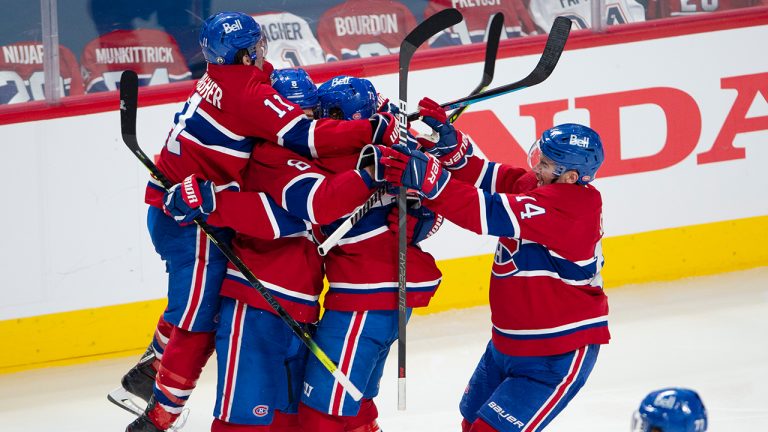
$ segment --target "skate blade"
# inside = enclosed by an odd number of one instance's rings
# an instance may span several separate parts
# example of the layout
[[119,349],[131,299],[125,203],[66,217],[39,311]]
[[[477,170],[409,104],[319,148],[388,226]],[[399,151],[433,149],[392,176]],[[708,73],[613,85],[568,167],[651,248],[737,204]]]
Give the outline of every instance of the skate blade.
[[[140,405],[135,402],[136,397],[122,387],[118,387],[107,394],[107,399],[114,404],[138,417],[142,415],[146,408],[146,402]],[[175,432],[181,430],[185,425],[189,416],[189,408],[184,408],[180,415],[168,430]]]
[[146,404],[142,400],[142,405],[140,405],[134,400],[138,398],[122,387],[118,387],[107,394],[107,399],[119,407],[139,417],[146,409]]

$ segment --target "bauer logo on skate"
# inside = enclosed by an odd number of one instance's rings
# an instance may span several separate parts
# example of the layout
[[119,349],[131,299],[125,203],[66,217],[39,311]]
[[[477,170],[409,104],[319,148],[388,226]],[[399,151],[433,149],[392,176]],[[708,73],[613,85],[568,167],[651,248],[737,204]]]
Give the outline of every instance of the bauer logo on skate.
[[269,414],[269,407],[266,405],[257,405],[257,406],[253,408],[253,414],[257,417],[263,417]]

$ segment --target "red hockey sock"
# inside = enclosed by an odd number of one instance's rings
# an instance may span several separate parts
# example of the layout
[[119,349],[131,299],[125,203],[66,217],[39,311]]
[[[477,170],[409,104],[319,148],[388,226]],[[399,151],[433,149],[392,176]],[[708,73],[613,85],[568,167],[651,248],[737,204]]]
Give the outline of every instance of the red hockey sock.
[[289,414],[279,411],[275,411],[274,413],[272,422],[270,426],[270,432],[302,432],[303,430],[299,424],[299,419],[297,414]]
[[469,432],[471,427],[471,423],[469,423],[466,419],[462,419],[461,427],[462,431],[463,432]]
[[345,421],[345,432],[376,432],[380,430],[376,420],[378,417],[378,411],[376,406],[372,399],[362,399],[361,401],[360,408],[357,415],[353,417],[344,417]]
[[345,422],[343,418],[329,415],[316,410],[300,402],[298,411],[301,430],[305,432],[345,432]]
[[214,419],[211,426],[211,432],[266,432],[274,430],[268,426],[246,425],[242,425],[225,422],[218,419]]
[[181,412],[199,377],[205,364],[212,353],[214,348],[215,332],[191,332],[178,328],[174,328],[169,339],[155,382],[154,396],[158,403],[148,415],[154,424],[162,429],[168,429]]
[[157,324],[156,330],[155,330],[152,343],[154,352],[156,357],[151,366],[157,371],[158,370],[168,342],[174,328],[172,324],[166,321],[162,315],[161,315]]
[[471,432],[497,432],[496,429],[491,426],[483,420],[481,418],[477,418],[472,424],[469,430]]

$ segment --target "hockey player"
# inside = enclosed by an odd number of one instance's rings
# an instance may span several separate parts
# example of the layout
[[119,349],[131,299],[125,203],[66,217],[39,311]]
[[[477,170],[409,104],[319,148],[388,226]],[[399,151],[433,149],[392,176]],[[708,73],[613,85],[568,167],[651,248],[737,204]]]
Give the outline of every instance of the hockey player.
[[[362,401],[354,401],[316,359],[309,358],[305,375],[299,415],[302,430],[308,432],[375,432],[380,430],[376,421],[378,414],[373,398],[377,395],[384,364],[391,345],[397,338],[397,290],[398,286],[397,255],[397,234],[388,228],[388,215],[394,206],[392,195],[385,195],[382,204],[371,209],[324,259],[329,288],[324,301],[325,312],[318,325],[315,339],[328,355],[363,393]],[[421,250],[416,244],[437,230],[443,219],[424,208],[413,209],[409,219],[407,302],[409,309],[427,306],[440,283],[441,275],[431,255]],[[351,119],[373,115],[378,103],[377,94],[370,81],[347,76],[339,76],[329,80],[319,87],[319,117]],[[377,166],[382,158],[393,157],[381,154],[382,149],[371,147],[363,151],[359,162],[347,157],[319,158],[316,164],[329,172],[337,172],[357,163],[359,167]],[[328,235],[338,227],[337,223],[321,227],[319,236]],[[403,166],[390,166],[390,176],[394,176]],[[383,181],[379,166],[374,177]]]
[[[373,169],[355,170],[348,169],[333,175],[327,175],[316,168],[312,161],[272,143],[259,142],[253,152],[245,173],[243,192],[223,191],[215,195],[216,208],[208,215],[208,222],[214,225],[230,227],[237,231],[232,247],[280,304],[299,322],[310,324],[317,322],[319,311],[318,297],[322,289],[323,263],[307,230],[310,223],[326,224],[349,212],[368,198],[376,184],[372,178]],[[216,347],[219,364],[217,398],[212,431],[297,431],[296,411],[306,358],[306,351],[301,343],[234,266],[230,265],[222,287],[221,321],[217,330]],[[264,193],[251,193],[257,190],[268,191],[283,207],[307,220],[301,222],[302,232],[275,230],[277,239],[264,239],[260,232],[265,224],[252,218],[252,209],[258,210],[264,198]],[[275,83],[292,82],[288,78],[298,79],[295,85],[278,85],[279,89],[292,89],[283,95],[300,105],[309,106],[316,97],[312,89],[314,85],[305,73],[294,70],[280,70],[273,73]],[[205,206],[212,202],[213,195],[202,195],[198,200]],[[184,195],[184,190],[172,191],[171,196]],[[190,200],[170,199],[186,203]],[[278,220],[270,225],[281,226]]]
[[[200,43],[209,68],[175,120],[157,163],[158,168],[174,183],[189,179],[184,188],[197,188],[195,196],[206,193],[212,196],[222,187],[239,187],[242,183],[241,175],[257,139],[269,140],[307,157],[355,153],[368,142],[391,143],[397,139],[397,120],[386,113],[356,122],[326,120],[314,121],[306,117],[300,108],[280,96],[270,85],[269,78],[273,68],[264,58],[267,48],[259,26],[250,16],[235,12],[223,12],[208,18],[201,29]],[[127,431],[146,431],[167,430],[180,413],[213,349],[214,333],[219,306],[219,289],[226,272],[226,259],[194,224],[178,225],[174,219],[163,214],[164,189],[152,179],[148,185],[145,201],[150,204],[148,221],[151,237],[169,272],[168,306],[163,318],[174,326],[157,372],[152,396],[144,414],[127,427]],[[214,199],[206,206],[197,205],[196,209],[202,216],[216,209]],[[151,380],[152,367],[148,373],[127,374],[142,381]],[[226,241],[232,236],[231,231],[223,230],[218,234]],[[269,213],[262,205],[262,215]],[[130,388],[145,388],[141,384]],[[174,208],[165,208],[173,214]]]
[[[425,204],[458,225],[478,233],[500,237],[493,263],[489,293],[493,328],[492,337],[466,389],[460,404],[464,431],[537,431],[543,429],[568,403],[584,384],[594,365],[600,345],[610,341],[607,323],[608,303],[602,288],[600,270],[603,264],[601,249],[601,194],[590,184],[603,160],[602,144],[596,132],[583,125],[563,124],[545,131],[528,152],[531,171],[485,161],[471,154],[471,140],[446,121],[446,114],[435,102],[425,99],[420,102],[420,112],[425,122],[440,134],[440,139],[430,150],[436,157],[413,151],[401,182],[406,186],[416,189],[426,198]],[[462,167],[451,173],[441,165]]]
[[287,68],[285,69],[277,69],[272,73],[271,78],[272,87],[285,98],[301,107],[308,118],[313,118],[318,105],[317,88],[305,70],[301,68]]
[[633,415],[631,432],[705,432],[708,426],[707,411],[700,397],[696,391],[684,388],[664,388],[649,393],[642,401],[637,411]]

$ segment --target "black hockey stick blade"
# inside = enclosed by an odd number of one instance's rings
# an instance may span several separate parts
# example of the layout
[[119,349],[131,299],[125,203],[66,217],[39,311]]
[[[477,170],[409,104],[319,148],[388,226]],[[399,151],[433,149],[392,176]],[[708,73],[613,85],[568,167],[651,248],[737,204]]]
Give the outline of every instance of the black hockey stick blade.
[[[550,32],[543,52],[536,66],[529,75],[517,82],[501,86],[490,90],[466,97],[448,103],[440,104],[444,109],[449,110],[458,108],[503,95],[512,92],[527,88],[539,84],[548,78],[554,70],[558,62],[567,41],[571,27],[571,23],[570,19],[563,17],[556,17]],[[414,120],[418,119],[418,113],[414,113],[407,116],[408,120]]]
[[138,101],[138,77],[135,71],[127,70],[121,74],[120,83],[120,105],[121,127],[122,139],[126,145],[150,172],[153,177],[162,183],[165,188],[170,188],[172,184],[155,165],[153,161],[143,152],[138,143],[136,133],[136,124]]
[[[362,394],[349,379],[317,344],[306,329],[296,321],[274,297],[239,257],[234,252],[229,245],[218,238],[212,228],[201,217],[197,217],[194,221],[208,237],[244,276],[283,321],[306,346],[309,350],[340,383],[353,399],[358,400],[362,399]],[[165,189],[169,189],[173,185],[139,146],[136,136],[136,125],[138,94],[138,78],[135,72],[126,70],[121,76],[120,87],[120,105],[122,137],[126,145],[150,172],[154,177],[162,183]]]
[[[503,13],[499,12],[493,15],[487,34],[487,38],[484,65],[482,77],[480,84],[469,94],[475,95],[486,89],[492,82],[495,70],[495,66],[501,34],[504,27],[504,18]],[[450,123],[454,123],[462,113],[466,110],[468,106],[464,106],[453,111],[448,119]]]

